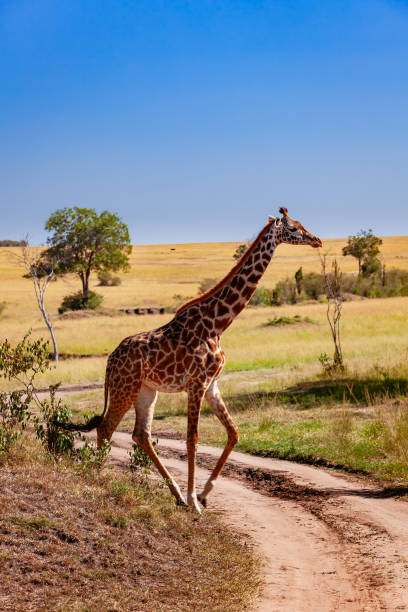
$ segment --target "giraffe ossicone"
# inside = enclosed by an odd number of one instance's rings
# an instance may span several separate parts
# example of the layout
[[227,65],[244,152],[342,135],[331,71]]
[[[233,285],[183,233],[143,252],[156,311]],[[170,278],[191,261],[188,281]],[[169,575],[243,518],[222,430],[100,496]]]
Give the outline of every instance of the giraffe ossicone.
[[[187,505],[178,485],[168,471],[155,451],[151,438],[151,428],[154,407],[158,391],[171,392],[187,391],[188,401],[187,432],[188,476],[187,502],[192,510],[201,513],[197,499],[205,506],[206,500],[238,439],[238,430],[226,408],[218,388],[217,381],[225,364],[225,356],[220,344],[220,337],[250,300],[278,245],[282,243],[322,247],[321,240],[306,230],[301,223],[290,218],[286,208],[281,207],[282,218],[272,216],[247,251],[227,275],[211,289],[180,307],[172,320],[160,328],[125,338],[108,358],[105,382],[105,406],[102,416],[92,420],[92,428],[97,425],[98,445],[102,445],[105,440],[109,440],[126,412],[134,405],[136,416],[133,439],[145,451],[167,483],[178,504]],[[198,424],[201,405],[204,398],[227,431],[228,441],[200,495],[196,496],[195,477],[196,451],[198,440]]]

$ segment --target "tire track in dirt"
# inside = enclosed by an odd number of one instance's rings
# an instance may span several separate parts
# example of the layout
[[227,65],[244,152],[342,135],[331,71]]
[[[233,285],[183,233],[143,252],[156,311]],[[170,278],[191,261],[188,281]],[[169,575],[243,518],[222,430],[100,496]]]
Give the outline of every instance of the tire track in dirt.
[[[226,521],[237,530],[250,535],[265,559],[265,591],[258,610],[265,612],[286,611],[295,612],[344,610],[353,612],[377,610],[408,610],[408,502],[393,498],[396,492],[321,469],[277,459],[256,457],[234,451],[210,499],[210,508],[222,513]],[[186,481],[185,442],[167,437],[160,440],[160,450],[168,465],[184,486]],[[211,468],[221,449],[198,445],[198,489],[208,476],[207,468]],[[129,461],[126,452],[132,445],[131,435],[117,432],[114,436],[113,457],[122,464]],[[84,389],[83,385],[72,385],[60,389],[61,395]],[[98,388],[103,384],[94,382],[84,388]]]
[[[237,478],[265,495],[295,503],[327,526],[333,536],[339,541],[341,548],[340,555],[350,575],[354,577],[357,588],[367,591],[377,600],[379,608],[373,607],[374,601],[367,609],[408,610],[408,502],[390,497],[392,491],[352,478],[307,466],[286,461],[255,457],[234,451],[224,473],[230,477]],[[221,449],[199,445],[199,464],[212,466]],[[169,450],[163,452],[175,453],[180,457],[185,457],[185,446],[181,440],[161,440],[161,445]],[[353,610],[366,609],[358,606]]]
[[[325,493],[300,484],[281,474],[278,481],[265,479],[266,468],[256,469],[245,461],[247,456],[239,454],[239,463],[235,455],[224,477],[220,477],[216,488],[209,499],[211,509],[222,513],[225,522],[241,533],[249,536],[264,559],[265,588],[257,610],[261,612],[331,612],[336,610],[349,612],[382,610],[387,608],[382,597],[383,578],[371,556],[364,556],[353,539],[389,538],[382,528],[371,530],[371,525],[366,521],[364,534],[358,535],[363,523],[359,523],[348,539],[344,536],[346,529],[338,529],[328,520],[329,514],[318,510],[325,505]],[[185,460],[185,446],[183,441],[160,439],[160,450],[168,467],[185,488],[188,467]],[[200,446],[197,472],[198,490],[208,477],[207,467],[214,464],[214,457],[221,450]],[[131,436],[125,433],[115,432],[113,439],[112,458],[122,463],[128,461],[127,451],[132,443]],[[337,517],[333,515],[332,519],[337,525]]]

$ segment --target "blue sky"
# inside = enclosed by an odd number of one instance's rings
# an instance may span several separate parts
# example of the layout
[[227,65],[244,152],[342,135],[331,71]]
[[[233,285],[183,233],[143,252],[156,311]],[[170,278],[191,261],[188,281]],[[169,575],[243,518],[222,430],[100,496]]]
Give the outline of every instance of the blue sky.
[[238,240],[250,238],[283,203],[292,215],[321,237],[347,236],[367,227],[382,235],[408,234],[408,2],[395,0],[180,1],[80,0],[0,0],[0,203],[2,215],[0,238],[21,238],[28,232],[33,243],[45,242],[44,223],[55,209],[74,205],[114,211],[128,224],[133,243],[145,243]]

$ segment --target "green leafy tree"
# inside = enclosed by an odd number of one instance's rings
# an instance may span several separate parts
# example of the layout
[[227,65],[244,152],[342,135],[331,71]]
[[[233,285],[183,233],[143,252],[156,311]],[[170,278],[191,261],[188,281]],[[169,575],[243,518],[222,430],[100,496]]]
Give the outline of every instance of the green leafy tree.
[[[380,264],[376,267],[377,257],[380,251],[379,247],[382,243],[383,240],[373,234],[371,229],[367,230],[361,230],[357,235],[348,237],[348,243],[342,250],[344,256],[350,255],[354,257],[358,260],[358,275],[365,274],[371,274],[373,270],[378,269]],[[363,264],[365,265],[363,269]]]
[[45,227],[51,234],[47,241],[49,248],[43,253],[46,261],[53,260],[58,262],[57,273],[75,273],[81,278],[83,295],[87,295],[89,288],[89,280],[91,272],[126,270],[129,266],[129,257],[131,250],[128,228],[117,215],[104,210],[100,215],[93,209],[73,207],[58,210],[50,216],[46,223]]

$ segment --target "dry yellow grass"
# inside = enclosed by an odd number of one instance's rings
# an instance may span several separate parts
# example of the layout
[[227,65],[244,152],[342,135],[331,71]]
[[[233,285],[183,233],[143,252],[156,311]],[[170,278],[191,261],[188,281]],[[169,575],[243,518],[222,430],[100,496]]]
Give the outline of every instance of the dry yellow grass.
[[[284,369],[290,377],[295,368],[312,374],[318,367],[317,357],[322,352],[331,353],[331,342],[325,317],[325,304],[303,304],[278,308],[247,308],[223,336],[223,346],[227,355],[227,369],[274,367],[274,371]],[[206,278],[221,279],[233,265],[232,255],[237,243],[134,246],[132,254],[130,273],[122,275],[123,283],[118,287],[97,287],[97,278],[90,285],[105,296],[104,306],[108,308],[130,305],[156,304],[170,305],[176,301],[173,297],[176,293],[186,298],[197,295],[199,283]],[[342,326],[345,359],[361,368],[382,362],[393,363],[406,353],[408,345],[408,297],[349,302],[345,304]],[[72,276],[51,284],[46,297],[47,307],[53,319],[60,351],[70,353],[100,355],[109,352],[126,336],[164,324],[173,315],[100,317],[72,320],[57,317],[57,308],[64,295],[79,289],[79,281]],[[7,307],[0,319],[0,339],[7,337],[12,341],[19,339],[28,328],[32,327],[34,336],[49,336],[36,306],[31,281],[22,278],[23,270],[14,259],[19,249],[1,248],[0,253],[0,267],[1,299],[7,301]],[[321,270],[318,253],[310,248],[281,245],[261,282],[262,286],[271,287],[280,279],[293,274],[300,264],[305,272]],[[103,379],[106,358],[94,357],[83,361],[71,360],[63,361],[39,383],[61,381],[68,383],[94,381]],[[383,238],[382,253],[388,269],[393,267],[408,268],[408,237]],[[324,250],[339,257],[343,271],[357,270],[354,258],[341,256],[341,247],[346,243],[345,239],[325,240]],[[281,328],[265,326],[267,318],[283,315],[309,316],[317,323],[293,325]]]
[[224,526],[214,513],[207,513],[203,520],[198,520],[189,512],[177,509],[167,490],[141,475],[131,475],[128,469],[105,468],[101,474],[86,475],[74,472],[69,462],[62,460],[58,465],[47,459],[31,436],[25,435],[24,449],[18,447],[1,463],[0,486],[7,494],[0,497],[0,570],[1,574],[0,609],[25,611],[38,610],[73,611],[106,610],[186,612],[205,607],[218,612],[225,610],[247,610],[252,604],[260,585],[259,564],[247,542]]
[[[201,281],[206,278],[220,279],[229,271],[234,263],[232,256],[238,243],[198,243],[200,244],[139,245],[133,246],[130,272],[122,275],[122,285],[118,287],[98,287],[97,291],[104,295],[104,307],[115,308],[128,305],[159,304],[170,304],[175,294],[187,297],[197,295],[198,287]],[[0,248],[0,266],[1,300],[6,300],[13,319],[39,320],[37,316],[33,292],[30,280],[21,278],[24,271],[14,258],[19,254],[19,248]],[[289,245],[280,245],[261,283],[269,288],[281,279],[291,275],[302,265],[304,272],[320,271],[320,264],[318,252],[307,247],[297,247]],[[383,238],[381,252],[388,269],[397,267],[408,270],[408,236]],[[47,292],[47,305],[51,315],[55,315],[63,296],[80,288],[79,280],[74,277],[66,277],[65,280],[53,283]],[[340,258],[341,267],[344,272],[356,271],[356,260],[351,257],[343,257],[340,250],[346,243],[346,238],[325,240],[322,251]],[[91,283],[92,290],[96,288],[98,280],[94,277]],[[0,320],[0,334],[4,335],[4,326]]]

